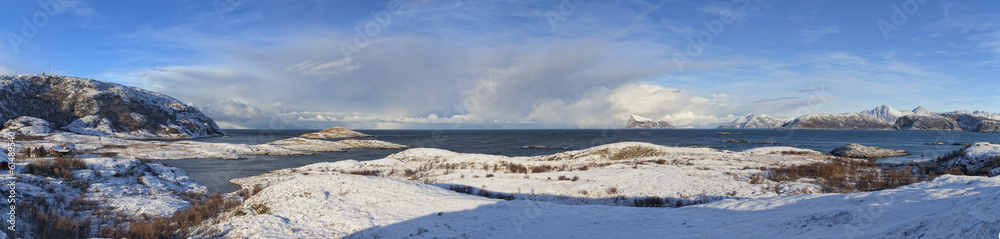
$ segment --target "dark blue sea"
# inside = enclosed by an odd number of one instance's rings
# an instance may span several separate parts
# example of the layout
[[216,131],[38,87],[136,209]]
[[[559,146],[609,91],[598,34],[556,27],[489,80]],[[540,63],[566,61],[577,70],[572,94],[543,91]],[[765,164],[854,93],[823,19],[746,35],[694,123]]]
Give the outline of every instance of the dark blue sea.
[[[781,143],[780,146],[789,146],[826,152],[849,143],[854,143],[890,149],[902,149],[911,152],[911,156],[880,159],[880,162],[889,163],[932,159],[963,147],[954,143],[995,142],[1000,141],[1000,134],[942,131],[829,130],[743,130],[721,129],[606,129],[581,130],[357,130],[380,140],[417,147],[439,148],[462,153],[475,153],[514,156],[531,156],[552,154],[572,150],[578,150],[609,143],[635,141],[671,146],[715,146],[722,150],[736,151],[776,145],[756,143],[767,141]],[[203,159],[165,160],[159,162],[183,169],[195,180],[214,191],[229,192],[237,190],[237,186],[227,183],[229,179],[256,175],[277,169],[297,167],[319,162],[330,162],[351,159],[362,161],[378,159],[403,150],[396,149],[353,149],[346,152],[332,152],[306,156],[277,156],[249,155],[246,159],[236,160]],[[230,137],[201,138],[195,141],[249,144],[259,144],[292,137],[319,130],[226,130]],[[925,145],[940,140],[945,145]],[[749,142],[724,142],[728,140],[745,140]],[[528,146],[546,146],[550,148],[528,148]],[[727,131],[732,135],[719,135]]]

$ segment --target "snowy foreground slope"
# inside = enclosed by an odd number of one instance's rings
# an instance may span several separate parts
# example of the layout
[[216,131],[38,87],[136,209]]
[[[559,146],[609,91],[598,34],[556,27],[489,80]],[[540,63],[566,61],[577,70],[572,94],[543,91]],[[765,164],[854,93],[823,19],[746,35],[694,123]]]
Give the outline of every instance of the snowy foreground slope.
[[642,208],[600,205],[570,205],[551,202],[524,200],[508,201],[471,196],[410,181],[354,175],[305,175],[299,174],[276,181],[249,200],[244,205],[264,205],[269,210],[265,213],[256,213],[247,208],[241,215],[224,215],[225,220],[213,227],[226,232],[226,238],[298,238],[307,237],[392,238],[418,237],[423,238],[679,238],[786,238],[790,237],[829,238],[991,238],[1000,232],[1000,177],[943,176],[931,181],[879,192],[844,194],[814,194],[748,199],[731,199],[680,208]]
[[[668,147],[641,143],[619,143],[539,157],[511,157],[457,153],[436,149],[411,149],[379,160],[320,163],[230,181],[248,190],[258,191],[239,206],[196,230],[196,235],[232,238],[303,238],[324,237],[379,238],[718,238],[728,237],[749,238],[991,238],[1000,232],[1000,178],[944,175],[933,180],[889,190],[862,193],[823,194],[810,178],[787,182],[757,181],[750,176],[761,172],[759,167],[812,164],[832,157],[811,151],[786,147],[773,147],[734,152],[709,149]],[[646,196],[658,196],[687,207],[633,207],[632,201]],[[475,196],[455,191],[492,196],[511,200]],[[547,166],[557,168],[532,172]],[[520,172],[523,165],[530,173]]]

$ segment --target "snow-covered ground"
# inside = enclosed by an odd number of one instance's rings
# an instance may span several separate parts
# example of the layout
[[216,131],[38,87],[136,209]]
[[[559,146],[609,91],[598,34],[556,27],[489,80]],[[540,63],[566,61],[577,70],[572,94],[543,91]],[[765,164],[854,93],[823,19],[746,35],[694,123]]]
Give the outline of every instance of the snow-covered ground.
[[461,154],[439,149],[420,148],[407,150],[378,160],[360,162],[351,160],[328,163],[318,163],[297,168],[277,170],[263,176],[235,179],[230,182],[248,187],[297,174],[330,174],[336,172],[377,175],[387,177],[412,180],[447,187],[461,185],[496,193],[510,194],[516,198],[557,201],[572,204],[604,204],[615,205],[630,204],[633,198],[655,196],[686,204],[726,197],[767,197],[782,194],[796,194],[818,192],[819,186],[808,181],[776,183],[766,180],[751,184],[754,175],[761,173],[760,167],[772,168],[784,165],[800,165],[826,161],[831,157],[814,151],[787,147],[767,147],[738,152],[701,148],[668,147],[644,143],[627,142],[599,146],[588,149],[538,157],[511,157],[476,154]]
[[[19,236],[32,237],[33,220],[27,220],[25,204],[47,213],[57,213],[70,216],[79,221],[90,220],[96,229],[100,225],[112,228],[120,218],[131,218],[164,217],[172,215],[177,211],[188,207],[192,204],[182,194],[203,194],[208,192],[206,188],[192,180],[182,170],[157,163],[145,163],[133,158],[123,157],[96,157],[92,155],[82,155],[76,158],[85,163],[85,168],[72,169],[68,172],[73,177],[34,175],[25,171],[28,163],[18,163],[15,167],[17,176],[15,189],[18,214],[18,230],[23,231]],[[29,158],[28,162],[44,160],[55,160],[51,157]],[[11,205],[8,200],[0,200],[0,206],[7,208]],[[8,170],[0,172],[8,180]],[[9,187],[5,183],[4,188],[6,197]]]
[[[249,191],[255,191],[238,206],[194,230],[196,236],[221,236],[229,238],[320,238],[336,237],[367,238],[441,237],[446,238],[565,238],[584,237],[609,238],[771,237],[984,238],[1000,233],[1000,177],[942,176],[934,180],[883,191],[846,194],[823,194],[814,179],[804,178],[789,182],[774,182],[759,176],[763,169],[831,161],[832,157],[815,151],[788,147],[766,147],[737,152],[705,148],[668,147],[645,143],[625,142],[544,156],[520,157],[457,153],[441,149],[413,148],[375,161],[346,161],[313,164],[230,181]],[[23,143],[21,147],[73,142],[84,152],[115,152],[118,156],[79,155],[88,167],[71,171],[74,177],[90,186],[83,188],[58,178],[21,174],[18,194],[54,205],[64,205],[78,198],[109,208],[112,212],[134,218],[167,216],[192,205],[184,195],[206,192],[205,188],[191,180],[182,170],[136,159],[203,157],[237,158],[244,154],[305,153],[343,147],[406,147],[378,141],[362,140],[328,141],[298,138],[258,145],[190,142],[137,141],[57,132],[42,135],[43,139]],[[1000,146],[979,142],[964,152],[971,158],[987,158],[1000,154]],[[649,196],[665,200],[668,207],[632,207]],[[78,216],[95,212],[76,212]],[[236,198],[240,191],[228,195]]]
[[730,199],[679,208],[645,208],[599,205],[571,205],[553,202],[526,200],[508,201],[471,196],[406,180],[339,174],[317,175],[294,174],[271,182],[269,186],[248,200],[238,212],[224,214],[222,222],[210,226],[227,232],[226,238],[291,238],[314,237],[386,238],[728,238],[990,238],[1000,233],[1000,178],[945,175],[934,180],[885,191],[847,194],[815,194],[754,198]]

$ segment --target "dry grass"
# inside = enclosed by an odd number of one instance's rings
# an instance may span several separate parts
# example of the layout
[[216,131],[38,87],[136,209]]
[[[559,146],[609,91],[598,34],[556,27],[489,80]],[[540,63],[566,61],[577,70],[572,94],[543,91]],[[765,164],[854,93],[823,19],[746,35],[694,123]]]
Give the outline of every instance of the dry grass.
[[628,146],[621,149],[607,158],[614,161],[623,160],[629,160],[633,159],[650,157],[661,156],[664,154],[653,147],[637,145]]
[[217,193],[211,194],[192,194],[183,196],[193,197],[194,201],[190,207],[178,211],[169,217],[154,218],[150,220],[143,220],[141,219],[133,221],[126,227],[115,225],[103,228],[99,231],[98,236],[112,238],[187,238],[191,228],[196,227],[208,220],[217,216],[222,212],[229,211],[241,204],[237,199],[224,199],[221,194]]

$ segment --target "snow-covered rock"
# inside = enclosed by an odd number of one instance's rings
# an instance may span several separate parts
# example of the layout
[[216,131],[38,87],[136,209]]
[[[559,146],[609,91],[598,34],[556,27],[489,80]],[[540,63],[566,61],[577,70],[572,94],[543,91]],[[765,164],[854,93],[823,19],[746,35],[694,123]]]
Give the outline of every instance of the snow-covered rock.
[[1000,167],[1000,144],[996,144],[985,142],[979,142],[961,150],[960,154],[956,157],[951,158],[947,158],[943,161],[938,162],[941,168],[957,168],[964,169],[968,172],[976,172],[986,170],[996,171],[995,169]]
[[847,114],[812,114],[799,117],[786,124],[782,127],[793,129],[888,129],[892,128],[892,124],[886,122],[871,115],[854,113]]
[[926,115],[931,113],[929,110],[921,106],[919,106],[913,110],[912,111],[914,114],[919,115]]
[[909,155],[910,153],[904,150],[896,150],[865,146],[859,144],[853,143],[835,149],[830,152],[831,154],[839,156],[855,158],[874,158],[897,157]]
[[303,134],[298,137],[313,139],[334,139],[343,138],[366,137],[370,137],[370,135],[365,134],[345,128],[341,127],[333,127],[322,130],[318,132]]
[[42,135],[53,132],[51,123],[43,119],[27,116],[21,116],[16,118],[8,120],[7,122],[3,124],[3,129],[0,134],[13,133],[24,135]]
[[31,116],[49,121],[52,129],[62,129],[83,134],[112,136],[123,138],[190,138],[220,136],[225,134],[210,118],[202,114],[199,110],[166,95],[137,88],[118,84],[82,78],[47,75],[1,75],[0,80],[0,121],[6,121],[19,116]]
[[727,124],[719,126],[718,128],[723,129],[774,129],[779,128],[791,120],[780,119],[769,116],[768,115],[751,113],[745,116],[739,118]]
[[650,119],[641,116],[631,115],[626,124],[626,129],[672,129],[677,128],[665,121],[656,122]]

